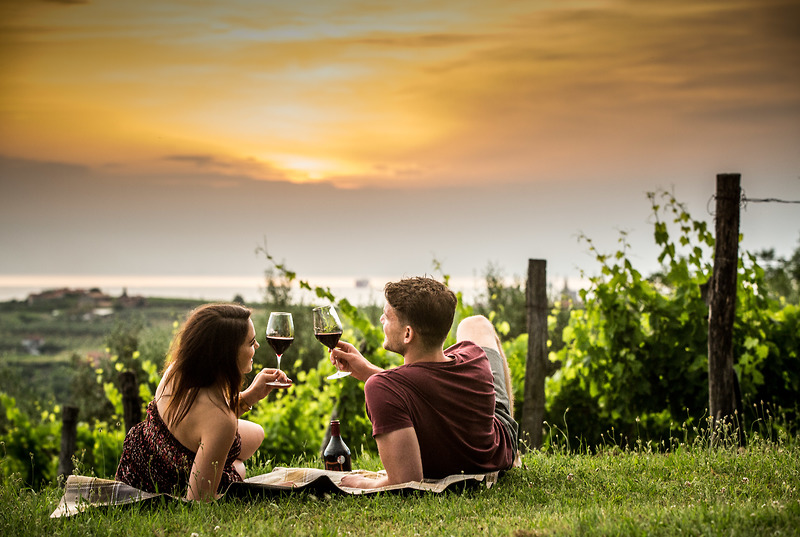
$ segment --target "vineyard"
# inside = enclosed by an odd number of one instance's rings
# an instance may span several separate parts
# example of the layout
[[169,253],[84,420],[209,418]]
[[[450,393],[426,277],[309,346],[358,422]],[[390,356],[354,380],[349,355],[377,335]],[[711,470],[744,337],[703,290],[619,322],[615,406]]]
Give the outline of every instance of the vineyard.
[[[624,232],[615,253],[599,252],[589,236],[581,237],[598,265],[585,271],[590,284],[576,295],[554,293],[549,298],[546,393],[542,453],[555,452],[565,448],[592,453],[610,446],[667,452],[677,434],[688,443],[705,436],[709,401],[708,360],[708,306],[702,291],[712,272],[714,238],[704,222],[695,220],[670,193],[649,194],[654,220],[654,240],[661,250],[661,272],[645,276],[636,270]],[[135,310],[119,310],[103,320],[80,322],[69,314],[70,304],[60,304],[58,316],[51,307],[28,309],[26,304],[3,304],[2,375],[0,398],[0,467],[4,480],[17,480],[35,490],[58,484],[63,408],[68,405],[79,409],[72,472],[110,478],[115,472],[125,432],[121,373],[135,373],[142,408],[152,398],[175,327],[196,303],[152,299],[149,305]],[[381,305],[357,307],[323,289],[312,287],[265,251],[268,267],[264,303],[252,304],[255,326],[265,326],[268,312],[277,309],[293,312],[297,337],[282,363],[296,386],[270,395],[246,416],[264,427],[267,437],[255,459],[265,470],[278,465],[320,465],[319,454],[331,415],[340,418],[345,438],[358,457],[370,460],[377,452],[364,406],[363,385],[351,378],[333,382],[324,379],[333,369],[311,329],[311,304],[293,303],[291,289],[297,286],[314,291],[320,303],[336,302],[345,324],[344,340],[355,343],[366,357],[383,368],[400,364],[402,358],[384,350],[378,317]],[[793,438],[797,435],[800,364],[799,249],[792,258],[762,266],[756,253],[741,252],[738,263],[733,341],[734,365],[741,404],[735,425],[747,431],[759,429],[766,438]],[[528,343],[523,284],[507,284],[497,269],[487,269],[485,292],[471,305],[460,300],[455,321],[478,312],[490,318],[500,334],[511,369],[518,417],[522,414]],[[26,332],[45,332],[62,343],[40,356],[22,356],[11,340]],[[256,356],[256,367],[275,367],[266,345]]]

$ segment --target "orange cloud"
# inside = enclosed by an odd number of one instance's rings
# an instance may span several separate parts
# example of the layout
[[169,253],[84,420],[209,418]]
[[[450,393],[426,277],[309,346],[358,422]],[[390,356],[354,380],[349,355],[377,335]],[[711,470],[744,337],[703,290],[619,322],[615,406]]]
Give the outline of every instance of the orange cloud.
[[[493,2],[491,7],[443,1],[377,6],[354,2],[300,2],[276,6],[250,0],[237,0],[220,5],[192,7],[167,1],[142,6],[122,1],[62,5],[42,3],[14,9],[2,25],[2,46],[13,53],[1,61],[0,153],[12,156],[52,159],[98,166],[116,163],[130,169],[167,169],[200,165],[270,178],[278,176],[298,181],[336,181],[341,184],[420,185],[529,181],[605,169],[613,175],[623,166],[641,166],[672,152],[689,161],[752,148],[749,132],[781,140],[797,138],[800,40],[789,21],[800,17],[796,2],[778,0],[613,2],[597,3]],[[214,155],[213,160],[163,160],[163,155]]]

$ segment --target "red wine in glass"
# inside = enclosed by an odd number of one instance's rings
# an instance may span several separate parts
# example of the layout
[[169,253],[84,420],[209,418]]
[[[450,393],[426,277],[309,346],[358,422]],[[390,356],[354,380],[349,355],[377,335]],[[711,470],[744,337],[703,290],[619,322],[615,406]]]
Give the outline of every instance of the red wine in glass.
[[334,348],[338,342],[343,332],[339,331],[340,332],[314,333],[317,340],[330,349]]
[[[343,326],[333,305],[314,308],[312,311],[313,324],[315,336],[319,341],[331,350],[336,346],[343,331]],[[325,378],[330,379],[338,379],[350,375],[350,372],[342,371],[337,372]]]
[[288,337],[282,337],[268,336],[267,340],[269,344],[277,355],[282,355],[288,348],[292,343],[294,338]]
[[[292,314],[285,312],[271,312],[269,318],[266,331],[266,337],[267,341],[276,353],[278,370],[280,365],[282,354],[286,351],[293,341],[294,337],[294,330]],[[266,384],[285,387],[286,384],[278,381],[274,381]]]

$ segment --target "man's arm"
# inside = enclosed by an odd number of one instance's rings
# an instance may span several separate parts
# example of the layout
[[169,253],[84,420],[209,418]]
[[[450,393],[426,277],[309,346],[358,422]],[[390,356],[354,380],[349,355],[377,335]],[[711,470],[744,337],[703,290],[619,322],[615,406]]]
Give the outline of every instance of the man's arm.
[[422,464],[420,450],[414,427],[409,427],[376,436],[377,443],[381,460],[387,475],[379,480],[355,475],[349,475],[342,478],[341,485],[346,487],[369,489],[414,481],[421,481],[423,477]]

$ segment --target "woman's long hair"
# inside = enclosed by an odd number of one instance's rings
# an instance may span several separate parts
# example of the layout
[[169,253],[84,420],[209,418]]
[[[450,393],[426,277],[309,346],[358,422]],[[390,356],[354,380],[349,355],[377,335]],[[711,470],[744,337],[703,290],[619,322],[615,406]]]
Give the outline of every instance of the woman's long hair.
[[237,362],[238,352],[248,333],[251,310],[238,305],[216,303],[202,306],[193,311],[172,343],[169,356],[165,364],[165,385],[170,386],[170,399],[165,418],[168,423],[176,424],[185,417],[196,398],[199,389],[213,387],[219,388],[235,415],[238,405],[239,391],[244,379]]

